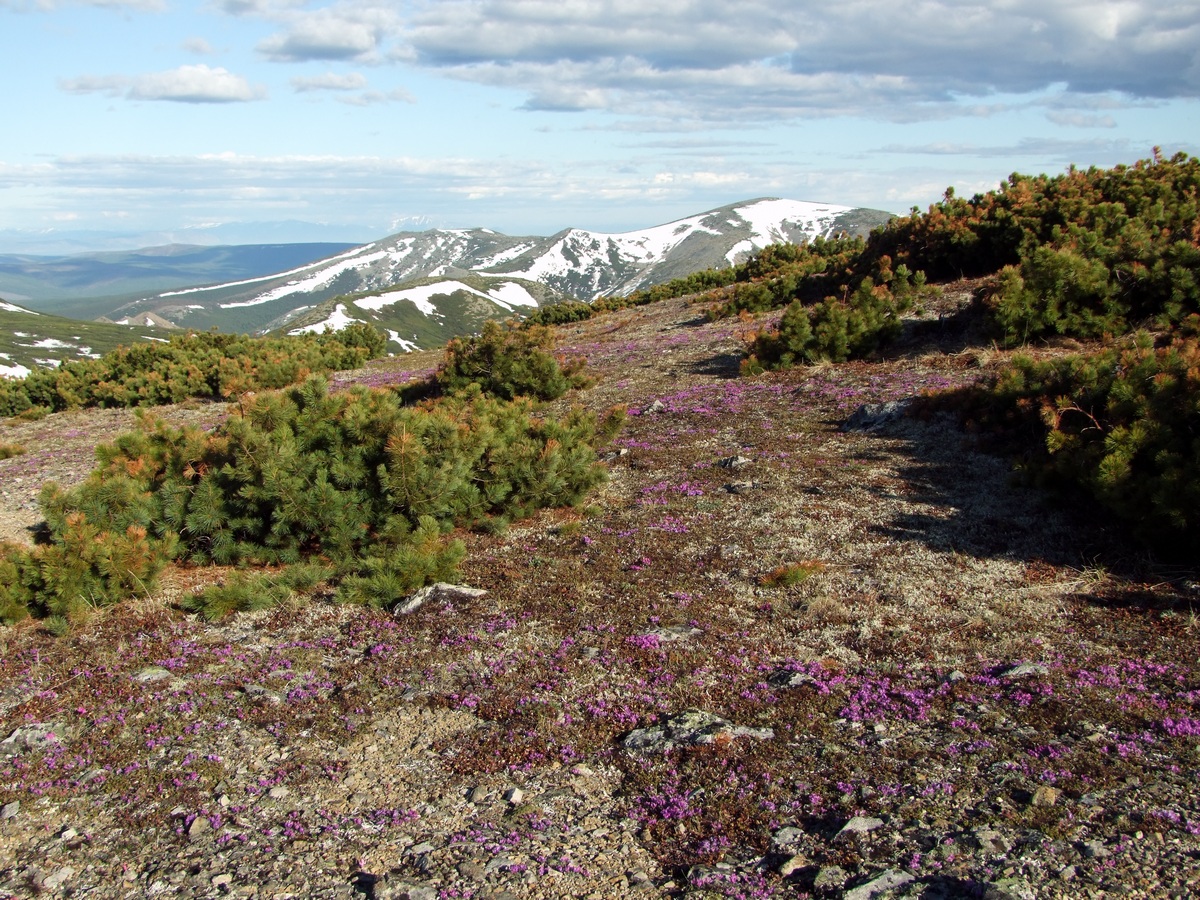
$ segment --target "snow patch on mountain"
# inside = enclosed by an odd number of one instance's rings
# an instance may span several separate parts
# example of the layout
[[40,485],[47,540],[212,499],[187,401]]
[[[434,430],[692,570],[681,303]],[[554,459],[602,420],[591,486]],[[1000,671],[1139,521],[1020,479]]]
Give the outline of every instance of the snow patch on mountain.
[[14,312],[27,313],[31,315],[39,315],[39,313],[0,300],[0,310]]
[[333,265],[325,264],[317,271],[306,278],[293,281],[265,292],[246,301],[224,303],[219,305],[224,309],[250,307],[273,301],[291,294],[314,290],[326,286],[345,271],[358,268],[367,268],[373,263],[388,256],[387,251],[381,250],[350,259],[345,259]]
[[334,311],[324,321],[290,330],[288,334],[293,336],[308,333],[321,333],[327,329],[334,332],[339,331],[358,321],[348,314],[346,305],[340,303],[335,306]]
[[789,240],[789,235],[780,225],[785,222],[804,232],[809,240],[828,233],[834,226],[837,216],[851,211],[851,207],[783,199],[767,199],[736,209],[737,215],[751,226],[751,240],[760,248],[776,243]]
[[[311,263],[281,273],[275,273],[255,278],[212,285],[177,290],[160,293],[158,297],[171,297],[243,286],[295,275],[312,269],[315,265]],[[316,264],[325,265],[355,256],[363,251],[363,247],[357,247]],[[203,307],[189,307],[202,309]]]
[[485,293],[458,281],[443,281],[407,289],[394,291],[357,299],[352,302],[361,309],[376,311],[404,300],[411,302],[426,316],[439,314],[431,299],[436,296],[448,296],[460,290],[492,301],[511,311],[514,305],[527,306],[537,306],[537,300],[521,285],[509,282],[501,284]]
[[511,311],[515,306],[525,306],[538,307],[538,301],[523,285],[512,282],[503,282],[488,290],[487,295],[492,301]]

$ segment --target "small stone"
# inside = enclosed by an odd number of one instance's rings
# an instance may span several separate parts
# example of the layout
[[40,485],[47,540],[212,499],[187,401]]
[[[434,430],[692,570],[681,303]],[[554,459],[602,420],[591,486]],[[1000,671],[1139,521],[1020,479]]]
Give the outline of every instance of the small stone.
[[840,888],[844,885],[848,878],[847,872],[838,865],[821,867],[814,879],[814,888],[819,889],[835,889]]
[[153,666],[142,669],[133,676],[134,680],[140,683],[151,683],[169,679],[173,677],[172,673],[168,670],[161,667]]
[[469,792],[467,798],[469,803],[476,804],[482,803],[487,799],[488,791],[482,786],[474,786]]
[[1111,855],[1110,851],[1105,847],[1103,842],[1099,840],[1092,840],[1084,843],[1082,847],[1082,853],[1085,858],[1090,859],[1104,859]]
[[273,705],[281,705],[284,701],[283,696],[277,692],[257,684],[248,684],[243,686],[242,690],[249,697],[257,702]]
[[1002,855],[1009,851],[1010,845],[1005,837],[993,829],[980,827],[975,829],[972,833],[978,847],[987,854]]
[[789,847],[797,843],[804,837],[805,833],[802,829],[792,826],[787,826],[776,831],[771,838],[772,845],[779,848]]
[[1036,900],[1036,895],[1024,881],[1018,878],[1008,877],[986,886],[983,896],[983,900]]
[[898,873],[889,869],[868,882],[844,892],[842,900],[866,900],[899,888],[913,881],[915,876],[907,873]]
[[457,866],[457,870],[460,876],[472,881],[482,881],[486,876],[486,871],[484,865],[473,860],[468,860],[461,863]]
[[20,801],[11,801],[0,808],[0,820],[7,820],[16,817],[20,811]]
[[855,816],[848,821],[834,838],[839,838],[849,834],[861,834],[870,832],[883,826],[884,824],[883,820],[872,817]]
[[1049,673],[1049,669],[1044,665],[1032,663],[1027,663],[1014,666],[1000,673],[1000,677],[1006,679],[1013,679],[1033,676],[1038,675],[1045,675]]
[[911,400],[902,401],[887,401],[882,403],[862,405],[850,416],[842,426],[843,432],[852,432],[875,433],[904,418]]
[[736,455],[720,459],[715,463],[719,467],[727,469],[738,469],[743,468],[753,462],[749,459],[738,454]]
[[423,842],[411,847],[408,851],[413,855],[423,855],[429,853],[435,849],[434,845],[428,842]]
[[69,841],[78,836],[78,831],[69,827],[62,830],[59,835],[60,839],[65,842]]
[[202,816],[198,816],[187,829],[187,834],[190,839],[196,839],[211,831],[211,824],[207,817]]
[[642,410],[643,414],[657,414],[664,411],[668,408],[663,404],[661,400],[656,399]]
[[802,854],[796,854],[787,859],[779,865],[777,870],[781,877],[787,878],[796,872],[806,867],[810,864],[809,860]]
[[280,785],[271,788],[268,793],[268,795],[271,799],[280,800],[285,798],[290,795],[290,790],[286,786]]
[[487,590],[470,587],[465,585],[455,585],[439,582],[420,589],[410,596],[406,601],[395,608],[394,615],[399,616],[412,613],[428,602],[439,602],[446,603],[463,602],[479,598],[487,594]]
[[1061,795],[1061,790],[1052,786],[1042,785],[1033,792],[1031,804],[1036,807],[1054,806],[1058,801]]
[[211,879],[211,884],[215,887],[229,886],[233,880],[233,876],[228,873],[223,873],[215,876]]
[[74,873],[73,869],[69,867],[65,867],[58,870],[45,878],[42,882],[42,887],[47,890],[54,891],[61,887]]
[[504,793],[504,799],[509,803],[515,806],[520,804],[524,798],[524,793],[519,787],[514,787]]
[[1070,882],[1076,877],[1077,871],[1076,866],[1072,865],[1069,865],[1064,867],[1059,871],[1058,876],[1063,882]]
[[800,687],[806,685],[817,686],[817,680],[807,673],[785,669],[781,669],[768,676],[767,682],[775,687],[780,688]]

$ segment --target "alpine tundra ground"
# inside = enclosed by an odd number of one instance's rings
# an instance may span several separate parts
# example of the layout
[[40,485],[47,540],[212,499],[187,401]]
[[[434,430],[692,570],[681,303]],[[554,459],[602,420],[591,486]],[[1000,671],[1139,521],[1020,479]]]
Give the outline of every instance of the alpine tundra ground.
[[[857,409],[953,388],[986,376],[1004,354],[964,349],[964,294],[952,291],[887,359],[738,378],[743,321],[707,322],[701,308],[677,299],[560,329],[563,353],[585,356],[597,384],[548,408],[628,406],[628,421],[606,457],[611,477],[585,508],[549,512],[497,534],[470,534],[461,591],[444,590],[403,616],[333,605],[320,595],[209,625],[180,611],[177,599],[226,573],[187,567],[170,572],[164,589],[56,637],[34,621],[0,631],[0,895],[118,897],[620,898],[625,897],[1191,897],[1200,891],[1200,690],[1196,572],[1162,566],[1106,525],[1103,515],[1022,485],[1005,459],[986,453],[949,413]],[[91,447],[132,423],[130,413],[70,413],[3,429],[26,453],[0,462],[0,518],[6,537],[28,539],[43,481],[78,482],[90,467]],[[390,385],[432,370],[437,353],[396,358],[335,380]],[[219,404],[163,410],[169,419],[216,423]]]

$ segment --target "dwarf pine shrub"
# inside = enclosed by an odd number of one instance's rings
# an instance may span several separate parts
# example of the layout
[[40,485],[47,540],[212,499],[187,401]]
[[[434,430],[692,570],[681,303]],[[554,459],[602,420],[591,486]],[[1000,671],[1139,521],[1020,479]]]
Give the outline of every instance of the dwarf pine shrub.
[[336,333],[267,338],[211,333],[191,333],[173,336],[167,343],[145,343],[120,348],[98,359],[69,361],[54,370],[38,370],[21,380],[0,380],[0,415],[13,416],[35,407],[53,411],[84,407],[141,407],[175,403],[191,398],[220,399],[251,390],[277,389],[300,381],[312,374],[356,367],[383,352],[387,337],[372,327],[358,322]]
[[588,381],[582,373],[583,360],[563,361],[553,355],[554,333],[550,328],[536,325],[521,328],[507,327],[489,320],[479,336],[455,339],[448,344],[443,362],[435,377],[436,384],[443,393],[452,393],[476,384],[484,393],[510,400],[521,396],[544,400],[556,399],[572,388],[584,386]]
[[1044,362],[1019,357],[990,390],[967,404],[988,432],[1007,432],[1012,448],[1023,452],[1027,469],[1043,481],[1080,490],[1105,506],[1151,546],[1196,557],[1200,552],[1200,437],[1200,341],[1182,336],[1159,348],[1144,332],[1131,345]]
[[747,374],[821,361],[840,362],[869,355],[896,337],[901,329],[900,316],[926,290],[923,273],[911,273],[903,265],[894,272],[884,270],[889,282],[878,284],[869,276],[862,279],[853,294],[846,299],[830,297],[810,306],[799,300],[793,301],[784,312],[777,329],[758,335],[753,342],[741,369]]
[[[138,429],[97,450],[98,465],[83,485],[68,491],[50,485],[42,494],[50,541],[29,551],[7,551],[0,566],[13,568],[15,588],[0,596],[6,620],[18,618],[21,606],[39,615],[77,616],[82,607],[104,605],[152,587],[155,575],[173,558],[199,563],[292,565],[308,559],[332,570],[342,599],[386,607],[430,580],[449,580],[462,557],[462,545],[445,536],[451,529],[507,522],[546,506],[575,504],[605,476],[593,448],[620,427],[619,411],[602,419],[576,409],[560,420],[538,418],[529,399],[505,400],[484,394],[476,383],[450,396],[407,408],[396,393],[359,387],[331,395],[324,379],[315,376],[297,387],[250,397],[216,432],[171,427],[149,415],[140,416]],[[247,606],[249,589],[236,582],[193,601],[206,616]]]

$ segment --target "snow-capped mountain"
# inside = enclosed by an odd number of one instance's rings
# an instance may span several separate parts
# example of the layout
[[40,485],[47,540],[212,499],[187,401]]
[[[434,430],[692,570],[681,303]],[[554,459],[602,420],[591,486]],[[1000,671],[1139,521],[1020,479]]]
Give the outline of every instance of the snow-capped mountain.
[[[891,218],[891,214],[875,210],[791,200],[766,198],[731,205],[645,230],[616,234],[570,229],[549,237],[511,237],[486,229],[403,232],[314,263],[269,276],[164,292],[123,306],[109,317],[139,321],[148,311],[183,327],[252,331],[305,328],[342,321],[372,321],[394,333],[397,346],[421,345],[463,332],[468,323],[452,321],[464,308],[472,311],[471,319],[509,316],[516,306],[532,306],[567,296],[590,300],[606,295],[621,295],[708,268],[732,265],[765,246],[782,241],[801,242],[838,233],[864,234]],[[388,292],[402,285],[421,294],[385,300],[357,295]],[[443,321],[439,329],[412,327],[413,315],[425,316],[427,326]],[[406,310],[405,323],[381,321]]]

